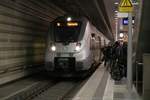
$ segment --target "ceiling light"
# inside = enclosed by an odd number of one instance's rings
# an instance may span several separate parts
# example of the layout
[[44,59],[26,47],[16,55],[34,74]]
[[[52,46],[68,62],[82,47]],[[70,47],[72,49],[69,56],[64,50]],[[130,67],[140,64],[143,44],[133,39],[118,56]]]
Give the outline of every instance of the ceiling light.
[[117,11],[116,9],[115,13],[119,12]]
[[124,35],[125,34],[121,33],[118,35],[122,38]]
[[117,5],[120,3],[116,2],[113,4]]

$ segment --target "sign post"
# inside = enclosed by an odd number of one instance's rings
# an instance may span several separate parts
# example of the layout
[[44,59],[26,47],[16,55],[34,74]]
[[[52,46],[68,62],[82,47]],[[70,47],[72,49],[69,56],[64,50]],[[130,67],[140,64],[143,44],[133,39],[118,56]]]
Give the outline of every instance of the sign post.
[[128,85],[131,90],[132,86],[132,13],[129,13],[129,23],[128,27],[129,25],[128,36],[128,52],[127,55],[128,53],[127,58],[127,73]]
[[128,13],[128,21],[129,19],[128,27],[129,25],[128,32],[128,48],[127,53],[128,51],[127,56],[127,79],[128,83],[127,81],[129,89],[133,88],[132,87],[132,16],[133,6],[130,0],[121,0],[120,4],[119,5],[119,11],[124,13]]
[[115,22],[116,28],[116,37],[115,38],[117,42],[118,38],[118,19],[116,19],[116,24]]

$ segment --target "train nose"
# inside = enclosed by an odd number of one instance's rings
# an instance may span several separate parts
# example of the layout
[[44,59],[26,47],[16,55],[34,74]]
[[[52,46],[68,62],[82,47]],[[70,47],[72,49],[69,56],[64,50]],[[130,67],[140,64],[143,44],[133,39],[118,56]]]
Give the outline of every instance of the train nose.
[[60,67],[64,69],[68,68],[68,64],[69,66],[68,62],[58,62],[57,66],[62,66]]
[[55,65],[55,69],[58,70],[72,71],[76,70],[75,69],[75,58],[73,57],[55,57],[54,61]]

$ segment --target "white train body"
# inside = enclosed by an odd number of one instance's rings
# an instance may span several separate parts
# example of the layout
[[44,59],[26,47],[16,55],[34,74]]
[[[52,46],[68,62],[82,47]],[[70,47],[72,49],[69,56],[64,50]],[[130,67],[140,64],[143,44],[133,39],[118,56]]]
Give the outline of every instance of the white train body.
[[55,21],[51,23],[50,30],[48,37],[46,54],[45,59],[45,66],[47,71],[56,72],[60,71],[66,73],[71,73],[76,72],[89,70],[92,66],[93,64],[97,64],[100,62],[101,58],[101,48],[106,44],[103,42],[108,41],[108,40],[86,19],[84,18],[72,19],[72,21],[67,21],[65,17],[62,17],[55,20]]

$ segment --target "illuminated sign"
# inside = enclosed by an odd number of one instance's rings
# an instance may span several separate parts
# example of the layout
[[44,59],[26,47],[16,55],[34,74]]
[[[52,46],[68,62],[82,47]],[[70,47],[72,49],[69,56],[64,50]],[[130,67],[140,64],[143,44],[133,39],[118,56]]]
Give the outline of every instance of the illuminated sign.
[[[128,21],[129,23],[128,18],[128,17],[122,19],[122,24],[124,25],[128,25]],[[134,19],[136,18],[132,17],[132,23],[134,26],[135,21],[134,23]]]
[[73,27],[74,26],[78,26],[78,22],[71,22],[63,23],[57,22],[56,24],[58,27],[63,26]]
[[78,26],[78,23],[76,22],[69,22],[68,21],[67,26]]
[[124,25],[128,25],[128,18],[123,18],[122,21],[123,26]]

